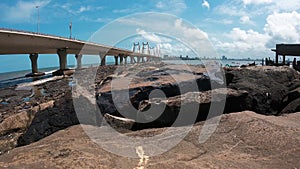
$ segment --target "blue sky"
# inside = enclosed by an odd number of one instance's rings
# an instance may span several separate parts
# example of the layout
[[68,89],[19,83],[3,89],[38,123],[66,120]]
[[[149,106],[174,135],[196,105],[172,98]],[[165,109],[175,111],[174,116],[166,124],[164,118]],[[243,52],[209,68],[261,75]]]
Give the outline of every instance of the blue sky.
[[[104,26],[118,18],[137,13],[146,12],[158,12],[171,14],[193,25],[200,30],[211,43],[220,56],[224,55],[230,58],[246,58],[250,57],[255,58],[272,57],[275,55],[269,50],[275,47],[275,43],[300,43],[300,0],[121,0],[85,0],[81,1],[67,0],[46,0],[42,1],[8,0],[2,0],[0,3],[0,27],[17,29],[31,31],[37,31],[37,6],[39,6],[40,20],[40,32],[69,37],[69,23],[72,21],[73,36],[79,39],[86,40],[90,39],[92,35]],[[178,52],[178,48],[182,47],[171,43],[163,42],[159,40],[161,47],[170,50],[166,53]],[[46,67],[49,63],[57,64],[57,58],[50,60],[48,56],[39,56],[40,67]],[[29,61],[28,57],[14,56],[3,60],[16,59],[26,66]],[[138,28],[136,33],[141,35],[148,40],[152,40],[154,35],[148,33]],[[161,24],[158,19],[150,22],[154,25]],[[123,47],[131,48],[131,43],[126,46],[123,42]],[[69,57],[70,63],[74,63],[74,58]],[[193,32],[192,29],[181,30]],[[21,68],[31,68],[30,65]],[[152,45],[159,45],[153,42]],[[177,47],[177,52],[173,50]]]

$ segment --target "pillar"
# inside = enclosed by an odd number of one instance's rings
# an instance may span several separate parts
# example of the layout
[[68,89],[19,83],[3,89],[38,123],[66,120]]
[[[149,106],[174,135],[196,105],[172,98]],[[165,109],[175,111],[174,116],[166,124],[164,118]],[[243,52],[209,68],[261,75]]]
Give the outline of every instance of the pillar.
[[118,56],[114,56],[115,60],[115,65],[118,65]]
[[134,56],[130,56],[130,63],[133,64],[136,62],[134,58]]
[[99,53],[100,58],[101,62],[101,66],[107,65],[106,64],[106,55],[102,53]]
[[64,70],[67,69],[67,50],[65,49],[58,49],[57,52],[58,56],[59,56],[60,70]]
[[37,64],[38,54],[36,53],[34,54],[30,54],[29,57],[31,61],[32,73],[33,74],[39,73],[38,72],[38,68]]
[[276,67],[278,64],[278,53],[276,51],[276,56],[275,61]]
[[127,65],[127,57],[129,56],[124,56],[124,64]]
[[120,59],[120,65],[121,65],[125,64],[123,63],[124,59],[124,56],[123,55],[119,55]]
[[142,63],[146,62],[145,61],[144,57],[142,57]]
[[82,67],[82,54],[76,54],[75,56],[77,63],[77,69],[81,69]]
[[140,63],[140,59],[142,58],[138,57],[137,58],[137,63]]
[[283,65],[285,65],[286,60],[285,59],[285,55],[283,55]]

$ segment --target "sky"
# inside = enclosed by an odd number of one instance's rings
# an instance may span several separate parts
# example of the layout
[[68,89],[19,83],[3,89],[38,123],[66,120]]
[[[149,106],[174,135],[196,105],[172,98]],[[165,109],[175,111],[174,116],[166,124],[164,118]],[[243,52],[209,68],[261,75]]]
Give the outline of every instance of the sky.
[[[16,29],[37,32],[38,14],[39,16],[39,32],[43,33],[69,37],[70,33],[69,28],[70,22],[72,22],[72,37],[83,40],[96,40],[93,37],[98,31],[114,23],[122,21],[127,24],[137,20],[144,21],[143,25],[135,25],[134,29],[136,36],[132,39],[114,44],[131,50],[133,40],[138,41],[149,41],[151,45],[160,49],[162,54],[177,54],[188,55],[195,48],[197,44],[191,44],[198,39],[192,38],[194,34],[202,34],[201,38],[205,37],[215,50],[218,56],[225,56],[229,58],[257,58],[274,57],[274,53],[270,50],[280,43],[300,43],[300,0],[121,0],[84,0],[80,1],[68,0],[36,0],[32,1],[18,0],[1,0],[0,5],[0,27]],[[189,35],[191,43],[175,43],[174,38],[166,36],[158,36],[159,31],[155,29],[156,33],[150,32],[154,30],[148,30],[144,25],[149,25],[152,27],[161,27],[163,34],[168,33],[168,26],[164,24],[163,17],[157,17],[156,20],[149,20],[141,18],[139,14],[146,12],[154,12],[167,14],[171,14],[173,19],[173,27],[176,27],[180,34]],[[30,68],[30,64],[28,57],[20,56],[12,56],[8,57],[0,56],[3,62],[7,63],[0,68],[0,72],[6,70],[14,64],[9,61],[12,60],[18,61],[19,65],[17,69],[23,69]],[[39,56],[40,67],[44,67],[50,64],[58,64],[57,58],[45,56]],[[107,32],[110,37],[117,36],[118,31],[125,31],[126,27],[118,25],[113,32]],[[74,57],[68,57],[69,63],[71,64],[75,63]],[[99,43],[110,43],[105,41],[99,41]],[[138,26],[144,27],[143,29]]]

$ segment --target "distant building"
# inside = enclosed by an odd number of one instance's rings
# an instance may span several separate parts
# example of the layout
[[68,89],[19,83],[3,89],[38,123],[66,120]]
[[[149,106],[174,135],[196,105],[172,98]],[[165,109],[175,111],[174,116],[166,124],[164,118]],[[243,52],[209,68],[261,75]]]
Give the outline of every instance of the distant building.
[[223,60],[227,60],[227,57],[223,55],[221,59]]

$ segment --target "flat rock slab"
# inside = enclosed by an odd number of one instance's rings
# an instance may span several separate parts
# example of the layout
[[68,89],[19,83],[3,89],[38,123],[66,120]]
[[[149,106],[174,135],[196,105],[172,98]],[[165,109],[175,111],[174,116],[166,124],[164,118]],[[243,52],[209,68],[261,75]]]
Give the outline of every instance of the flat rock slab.
[[[245,169],[260,168],[298,168],[300,165],[300,113],[290,114],[281,117],[259,115],[253,112],[241,112],[222,116],[221,121],[216,130],[206,142],[200,144],[198,138],[204,123],[202,122],[195,125],[187,136],[178,144],[170,150],[158,156],[148,157],[150,151],[148,146],[141,145],[135,150],[137,153],[137,158],[131,158],[119,156],[104,150],[90,139],[82,129],[97,132],[97,127],[77,125],[58,132],[33,144],[26,146],[17,148],[1,156],[0,161],[0,168],[9,168],[13,169],[24,168],[126,168],[175,168],[241,168]],[[149,137],[164,132],[167,128],[149,129],[125,134],[132,137]],[[121,151],[125,147],[129,145],[125,143],[121,144],[115,134],[115,137],[104,140],[104,143],[114,146]],[[104,131],[99,137],[104,137],[111,134]],[[179,132],[185,128],[179,127],[175,129]]]

